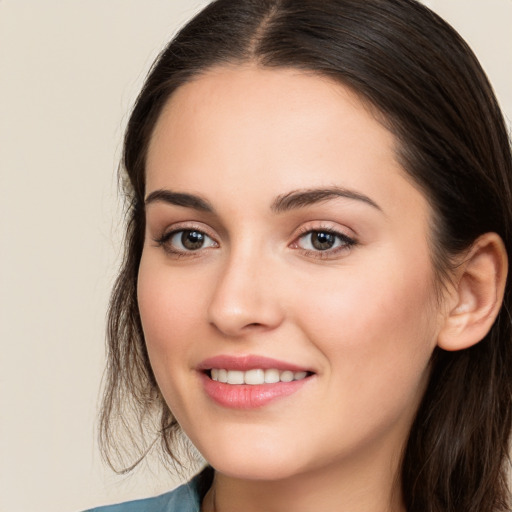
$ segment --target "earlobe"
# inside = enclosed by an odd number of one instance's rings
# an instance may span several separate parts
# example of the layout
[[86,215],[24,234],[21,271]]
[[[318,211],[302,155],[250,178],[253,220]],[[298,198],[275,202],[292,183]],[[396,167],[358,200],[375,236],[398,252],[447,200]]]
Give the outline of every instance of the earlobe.
[[452,305],[445,318],[444,323],[438,336],[438,346],[444,350],[453,351],[465,349],[481,341],[490,330],[498,314],[502,304],[508,269],[508,260],[506,250],[500,236],[495,233],[486,233],[477,239],[463,259],[457,270],[452,299]]

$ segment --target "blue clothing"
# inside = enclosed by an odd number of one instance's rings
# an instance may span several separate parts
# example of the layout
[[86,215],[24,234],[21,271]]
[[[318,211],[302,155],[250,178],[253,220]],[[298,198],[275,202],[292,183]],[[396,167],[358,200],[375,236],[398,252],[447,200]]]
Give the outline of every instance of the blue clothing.
[[103,506],[91,509],[84,512],[200,512],[201,504],[203,498],[211,484],[213,477],[213,472],[212,468],[206,468],[204,471],[197,475],[190,481],[184,484],[172,491],[155,497],[127,502],[114,505]]

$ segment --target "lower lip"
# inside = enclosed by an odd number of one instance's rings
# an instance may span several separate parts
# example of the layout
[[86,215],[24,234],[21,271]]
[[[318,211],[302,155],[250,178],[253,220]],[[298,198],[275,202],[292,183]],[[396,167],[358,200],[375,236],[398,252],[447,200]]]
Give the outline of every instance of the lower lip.
[[262,407],[274,401],[291,395],[300,389],[310,378],[289,382],[280,382],[271,384],[255,385],[235,385],[227,384],[212,380],[207,374],[201,372],[201,377],[206,394],[216,403],[224,407],[236,409],[252,409]]

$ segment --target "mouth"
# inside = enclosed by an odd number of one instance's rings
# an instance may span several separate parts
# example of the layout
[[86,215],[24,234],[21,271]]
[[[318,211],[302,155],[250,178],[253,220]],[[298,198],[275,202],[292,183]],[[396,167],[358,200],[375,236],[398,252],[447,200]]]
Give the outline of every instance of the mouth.
[[221,368],[213,368],[204,372],[214,381],[231,385],[249,385],[251,386],[269,384],[275,384],[281,382],[287,383],[302,380],[312,375],[312,372],[305,371],[279,370],[275,368],[266,369],[260,368],[245,371],[239,370],[232,370]]
[[253,409],[260,408],[276,400],[295,394],[315,376],[315,372],[299,366],[285,362],[259,356],[218,356],[202,362],[198,368],[206,395],[218,405],[232,409]]

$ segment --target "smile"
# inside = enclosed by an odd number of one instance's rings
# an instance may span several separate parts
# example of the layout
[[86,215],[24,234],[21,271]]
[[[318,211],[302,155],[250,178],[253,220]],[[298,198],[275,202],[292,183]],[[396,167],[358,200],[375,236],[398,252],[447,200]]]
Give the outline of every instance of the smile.
[[246,371],[219,369],[215,368],[210,371],[211,380],[232,385],[253,385],[274,384],[279,382],[283,382],[287,383],[304,379],[308,376],[308,372],[304,371],[299,371],[295,372],[290,370],[281,371],[277,369],[253,369]]
[[292,363],[255,355],[236,356],[220,355],[203,361],[197,368],[206,395],[218,405],[231,409],[258,409],[276,400],[293,395],[314,379],[316,375],[311,369],[299,366]]

